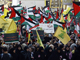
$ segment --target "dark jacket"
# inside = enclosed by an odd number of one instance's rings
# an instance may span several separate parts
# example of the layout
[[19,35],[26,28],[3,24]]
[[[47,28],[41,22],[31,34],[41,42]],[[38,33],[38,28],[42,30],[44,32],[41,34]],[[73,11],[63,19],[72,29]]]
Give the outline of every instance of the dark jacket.
[[70,60],[80,60],[80,46],[78,47],[77,48],[77,49],[72,57],[72,59]]
[[48,60],[60,60],[60,53],[57,52],[57,50],[54,50],[51,56],[50,56]]
[[45,60],[45,53],[40,51],[44,49],[41,47],[40,46],[39,51],[35,52],[37,53],[33,55],[35,55],[35,59],[33,60]]
[[21,52],[24,57],[23,56],[24,60],[31,60],[31,53],[28,51],[25,50],[29,47],[26,46],[24,49],[24,51]]

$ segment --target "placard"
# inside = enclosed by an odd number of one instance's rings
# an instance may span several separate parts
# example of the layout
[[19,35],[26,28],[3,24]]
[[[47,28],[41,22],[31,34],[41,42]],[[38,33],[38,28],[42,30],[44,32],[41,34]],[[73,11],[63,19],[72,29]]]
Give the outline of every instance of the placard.
[[13,33],[9,34],[4,34],[4,42],[7,43],[18,42],[19,41],[18,38],[18,33]]
[[45,33],[54,33],[54,25],[52,24],[46,24],[43,23],[39,24],[39,27],[43,28],[41,29],[44,30]]
[[[42,30],[38,30],[38,33],[42,41],[44,38],[44,31]],[[32,30],[33,35],[36,40],[37,37],[36,30]]]

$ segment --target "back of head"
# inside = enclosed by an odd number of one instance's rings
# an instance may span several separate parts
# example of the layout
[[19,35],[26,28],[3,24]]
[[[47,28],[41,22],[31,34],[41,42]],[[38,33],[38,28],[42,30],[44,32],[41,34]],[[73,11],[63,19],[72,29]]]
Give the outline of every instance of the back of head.
[[5,48],[4,46],[2,50],[4,51],[2,52],[4,52],[8,51],[7,50],[6,46]]

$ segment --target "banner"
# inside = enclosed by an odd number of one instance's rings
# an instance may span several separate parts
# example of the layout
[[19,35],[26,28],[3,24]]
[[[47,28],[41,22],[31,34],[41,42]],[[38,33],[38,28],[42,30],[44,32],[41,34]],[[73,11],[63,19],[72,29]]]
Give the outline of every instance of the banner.
[[19,41],[18,37],[18,33],[13,33],[9,34],[4,34],[4,42],[7,43],[18,42]]
[[41,29],[44,30],[45,33],[54,33],[54,25],[52,24],[41,24],[43,23],[39,24],[39,27],[43,28]]
[[[38,30],[39,35],[42,41],[44,38],[44,31],[42,30]],[[36,40],[37,37],[36,30],[32,30],[33,35]]]

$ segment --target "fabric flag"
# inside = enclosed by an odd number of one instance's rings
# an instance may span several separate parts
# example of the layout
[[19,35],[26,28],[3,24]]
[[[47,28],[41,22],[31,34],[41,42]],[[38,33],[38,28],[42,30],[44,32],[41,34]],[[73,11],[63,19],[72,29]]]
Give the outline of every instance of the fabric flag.
[[80,31],[79,22],[75,27],[74,33],[76,34],[80,34]]
[[50,22],[51,21],[53,21],[53,18],[50,14],[50,12],[48,18],[45,17],[46,20]]
[[12,10],[10,17],[8,17],[12,19],[14,17],[20,17],[20,14],[17,12],[19,11],[17,11],[13,8],[11,6],[11,12]]
[[3,29],[5,33],[15,33],[17,31],[17,27],[15,23],[12,19],[6,19],[6,20],[1,17],[0,18],[0,28],[2,28]]
[[44,46],[39,35],[37,30],[36,29],[37,38],[37,42],[40,46],[44,48]]
[[64,10],[63,9],[62,7],[61,14],[62,14]]
[[0,12],[1,14],[4,10],[4,5],[0,5]]
[[31,22],[32,20],[28,15],[28,13],[27,15],[26,13],[25,18],[30,20]]
[[41,17],[41,15],[37,13],[35,14],[34,14],[36,19],[40,19]]
[[56,37],[64,44],[66,45],[71,39],[70,38],[66,32],[60,27],[58,27],[54,35]]
[[9,11],[5,8],[4,11],[4,15],[0,16],[3,18],[5,18],[7,15]]
[[43,23],[43,15],[41,15],[40,23]]
[[49,13],[50,12],[49,7],[46,6],[43,8],[44,12]]
[[28,44],[30,40],[30,33],[28,33]]
[[18,20],[22,23],[21,24],[26,26],[27,28],[27,24],[30,28],[29,30],[33,30],[31,29],[38,27],[40,25],[36,23],[38,22],[32,21],[31,21],[25,18],[26,17],[21,17],[21,20]]
[[70,23],[71,24],[73,20],[73,16],[70,21],[67,22],[67,27],[70,27]]
[[80,14],[80,2],[73,2],[74,12],[75,17],[79,12]]
[[64,31],[67,32],[67,30],[68,29],[64,28]]
[[63,14],[66,15],[70,12],[71,8],[69,7],[68,6],[67,10],[64,11]]
[[62,13],[61,16],[60,22],[61,22],[65,23],[64,18]]
[[71,18],[70,20],[70,14],[68,14],[67,20],[70,22]]
[[11,20],[10,24],[8,28],[5,32],[6,33],[16,33],[17,29],[17,27],[15,23],[12,19],[8,19],[7,21],[10,21]]
[[60,18],[59,17],[59,12],[57,8],[56,19]]
[[53,23],[54,27],[58,27],[59,26],[63,27],[63,24],[65,24],[57,21],[53,21]]
[[27,14],[31,19],[36,20],[35,16],[33,12],[29,12],[27,8]]
[[32,6],[34,7],[29,7],[28,10],[28,12],[32,12],[36,10],[36,6]]

